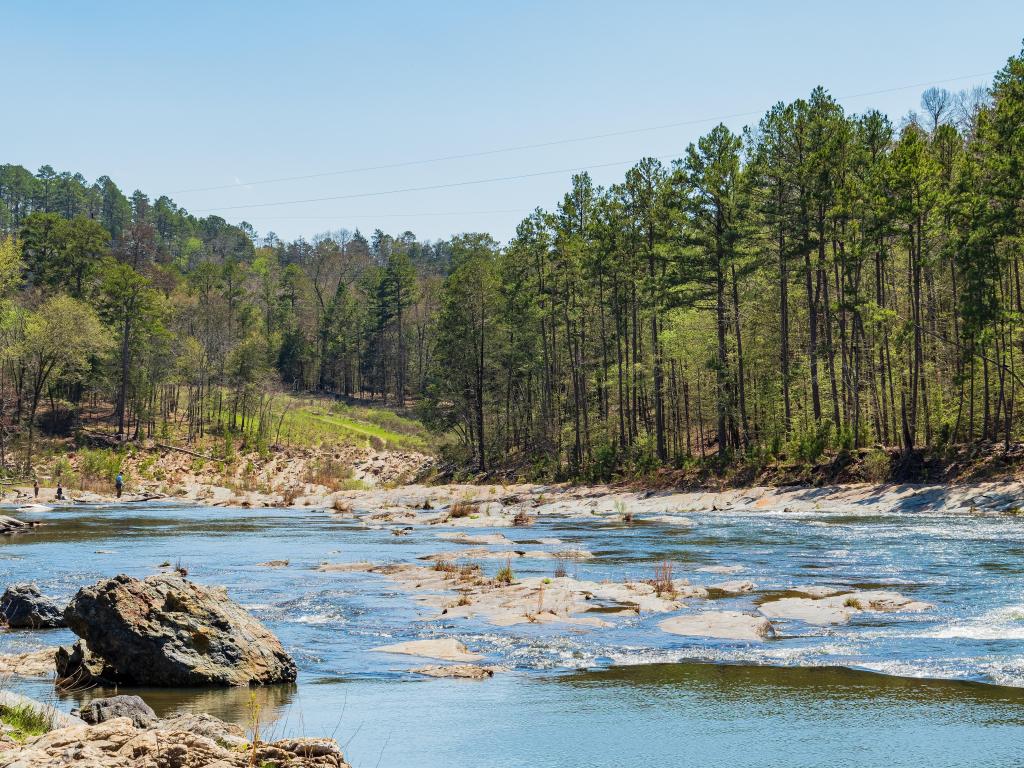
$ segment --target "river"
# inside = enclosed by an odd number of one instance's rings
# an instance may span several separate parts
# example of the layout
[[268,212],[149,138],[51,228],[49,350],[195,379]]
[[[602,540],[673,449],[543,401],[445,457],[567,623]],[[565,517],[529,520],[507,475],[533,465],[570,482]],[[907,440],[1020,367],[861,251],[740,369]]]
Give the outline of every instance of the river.
[[[940,510],[780,511],[687,511],[692,527],[544,515],[528,529],[504,529],[505,535],[536,550],[535,539],[552,538],[596,554],[594,559],[569,565],[570,574],[595,581],[650,578],[656,564],[667,560],[696,585],[733,577],[753,580],[755,593],[715,600],[714,608],[750,611],[767,595],[805,584],[892,590],[936,606],[926,613],[857,614],[848,625],[820,627],[779,620],[779,639],[759,644],[668,635],[656,626],[664,614],[622,619],[605,628],[525,624],[501,629],[475,620],[428,621],[410,593],[377,574],[317,572],[321,562],[406,561],[452,547],[426,525],[403,535],[318,509],[239,509],[155,503],[65,507],[21,517],[47,524],[0,543],[2,582],[35,581],[45,593],[66,601],[80,586],[120,572],[140,577],[158,572],[163,562],[181,563],[197,583],[222,585],[277,634],[300,666],[298,685],[254,691],[140,691],[160,714],[180,709],[203,711],[246,724],[256,698],[264,735],[334,735],[356,768],[564,766],[876,766],[1019,765],[1024,719],[1024,522],[1013,515],[947,514]],[[486,681],[432,680],[408,672],[422,660],[371,651],[376,646],[405,640],[454,636],[507,670]],[[0,653],[72,642],[69,631],[0,634]],[[8,685],[38,697],[53,698],[52,684],[20,679]],[[516,561],[516,575],[549,575],[553,561]],[[85,691],[57,701],[65,709],[102,691]],[[734,565],[738,576],[720,577],[699,569]],[[284,569],[259,566],[269,560],[289,560]],[[490,573],[504,562],[484,561]]]

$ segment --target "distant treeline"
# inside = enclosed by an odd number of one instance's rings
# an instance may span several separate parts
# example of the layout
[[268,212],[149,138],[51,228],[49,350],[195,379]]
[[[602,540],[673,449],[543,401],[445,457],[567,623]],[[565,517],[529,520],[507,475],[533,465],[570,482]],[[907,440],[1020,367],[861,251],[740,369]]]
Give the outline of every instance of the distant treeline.
[[875,110],[851,116],[821,87],[804,99],[774,105],[757,124],[737,134],[719,124],[670,164],[643,158],[620,182],[602,189],[581,173],[554,212],[539,210],[522,222],[512,243],[502,249],[485,237],[456,238],[438,318],[430,404],[436,421],[459,430],[467,453],[481,469],[514,461],[549,472],[599,478],[685,463],[693,457],[761,463],[784,457],[812,463],[826,450],[849,450],[878,443],[899,447],[907,458],[919,447],[935,448],[980,439],[1011,442],[1022,435],[1016,400],[1024,363],[1021,258],[1024,229],[1024,58],[1011,58],[989,88],[954,94],[936,87],[922,94],[922,113],[908,115],[897,125]]
[[[271,426],[269,393],[282,388],[376,397],[401,405],[409,393],[424,392],[431,356],[428,326],[448,262],[448,244],[419,242],[411,232],[393,238],[377,230],[368,241],[360,232],[340,231],[285,243],[270,233],[260,239],[249,224],[232,225],[217,216],[195,217],[164,196],[154,201],[138,190],[128,197],[106,176],[90,185],[80,174],[58,173],[46,165],[33,174],[18,165],[0,166],[0,465],[31,463],[33,438],[39,426],[65,434],[93,404],[119,435],[129,438],[181,428],[189,438],[211,431],[235,432],[265,440]],[[40,420],[41,406],[47,405],[50,416]],[[12,441],[25,450],[12,455]]]
[[[107,177],[90,186],[78,175],[0,167],[0,224],[8,235],[0,278],[5,297],[0,421],[11,435],[30,435],[40,400],[60,400],[73,410],[93,397],[115,404],[113,422],[132,435],[178,418],[194,435],[210,428],[259,433],[265,393],[276,386],[376,397],[401,406],[411,397],[429,426],[456,436],[455,459],[479,469],[512,468],[539,475],[604,478],[697,460],[765,462],[783,456],[811,462],[824,452],[882,444],[911,452],[980,440],[1013,442],[1022,436],[1016,397],[1024,362],[1021,257],[1024,240],[1024,58],[1015,57],[998,73],[991,88],[953,94],[933,87],[922,96],[922,110],[895,123],[875,110],[850,116],[824,89],[772,108],[757,124],[737,134],[719,124],[670,165],[646,157],[607,189],[580,173],[555,211],[535,210],[504,247],[484,233],[461,234],[440,243],[346,230],[288,243],[216,217],[195,218],[166,198],[125,197]],[[59,354],[46,351],[67,318],[75,318]]]

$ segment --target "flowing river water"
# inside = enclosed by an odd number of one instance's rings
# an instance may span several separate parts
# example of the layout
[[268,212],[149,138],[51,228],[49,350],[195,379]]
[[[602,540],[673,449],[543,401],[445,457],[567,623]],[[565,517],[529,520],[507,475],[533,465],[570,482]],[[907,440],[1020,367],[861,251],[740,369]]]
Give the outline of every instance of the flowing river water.
[[[47,525],[0,543],[0,583],[35,581],[44,592],[64,602],[81,586],[121,572],[140,577],[158,572],[163,562],[180,562],[195,582],[222,586],[275,632],[301,668],[297,685],[250,690],[139,690],[160,714],[189,708],[247,724],[255,697],[265,735],[335,735],[355,768],[609,767],[718,766],[1007,766],[1024,764],[1024,520],[1012,515],[944,514],[940,511],[783,512],[723,511],[689,512],[693,527],[544,516],[530,528],[501,531],[531,549],[545,549],[535,540],[552,537],[597,556],[568,566],[571,575],[596,581],[649,578],[656,564],[667,560],[696,585],[737,577],[757,583],[754,593],[711,601],[714,609],[753,610],[764,595],[807,584],[894,591],[936,605],[925,613],[858,613],[847,625],[823,627],[779,620],[779,638],[762,644],[667,635],[656,626],[665,614],[625,618],[606,628],[526,624],[500,629],[477,620],[430,620],[409,593],[377,574],[319,572],[321,562],[414,561],[422,555],[455,548],[428,525],[402,536],[318,509],[241,509],[150,503],[101,506],[73,505],[21,516]],[[424,660],[372,651],[378,645],[432,637],[456,637],[507,670],[486,681],[427,679],[408,672]],[[71,643],[70,631],[10,632],[0,635],[0,653]],[[52,701],[51,682],[12,679],[9,686]],[[517,560],[516,576],[552,574],[552,560]],[[104,691],[88,691],[56,700],[63,709]],[[715,576],[701,567],[741,566],[736,576]],[[259,566],[270,559],[290,561],[283,569]],[[493,559],[482,564],[490,574],[504,563]]]

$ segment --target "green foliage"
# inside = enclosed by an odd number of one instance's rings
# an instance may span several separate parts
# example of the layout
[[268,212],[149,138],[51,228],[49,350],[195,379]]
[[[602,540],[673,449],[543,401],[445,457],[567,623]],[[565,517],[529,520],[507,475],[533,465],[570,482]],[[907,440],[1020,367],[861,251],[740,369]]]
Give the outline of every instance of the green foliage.
[[78,468],[81,479],[91,481],[100,481],[111,484],[122,470],[123,456],[120,452],[110,449],[93,449],[83,448],[78,451]]
[[862,463],[862,467],[865,478],[874,483],[882,483],[889,479],[891,471],[891,460],[889,455],[884,449],[876,447],[869,452],[865,457]]
[[208,444],[217,437],[216,459],[231,463],[236,450],[346,442],[380,449],[429,450],[453,461],[452,474],[609,481],[671,468],[757,471],[778,456],[813,464],[831,450],[846,454],[877,442],[909,451],[982,439],[1009,446],[1021,437],[1023,411],[1015,406],[1024,328],[1019,258],[1024,232],[1024,56],[1014,56],[998,74],[990,94],[925,92],[921,115],[911,115],[897,128],[876,110],[850,116],[824,88],[773,108],[740,136],[719,124],[695,141],[671,167],[644,157],[616,183],[598,187],[586,173],[575,174],[557,206],[526,215],[505,247],[485,233],[470,233],[430,244],[412,235],[340,230],[288,243],[218,218],[192,216],[166,197],[126,196],[108,176],[90,183],[77,174],[0,165],[0,402],[17,404],[0,412],[0,463],[8,463],[11,445],[31,465],[40,409],[62,410],[100,426],[113,407],[118,434]]
[[511,567],[510,561],[508,561],[496,572],[495,580],[498,584],[507,585],[511,585],[515,580],[515,574]]
[[825,422],[796,431],[788,448],[787,452],[800,461],[807,463],[814,463],[823,455],[829,443],[833,430],[832,422],[824,421]]
[[39,708],[28,704],[9,704],[0,706],[0,721],[10,728],[9,735],[17,741],[23,741],[29,737],[36,736],[49,732],[53,728],[52,718]]

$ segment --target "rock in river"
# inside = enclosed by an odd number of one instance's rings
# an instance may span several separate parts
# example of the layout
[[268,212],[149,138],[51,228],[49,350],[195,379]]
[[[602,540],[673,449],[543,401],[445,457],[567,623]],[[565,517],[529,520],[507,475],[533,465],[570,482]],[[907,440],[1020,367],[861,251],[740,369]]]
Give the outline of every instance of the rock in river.
[[664,631],[673,634],[724,639],[758,641],[773,638],[775,634],[773,626],[768,619],[761,617],[734,611],[710,611],[702,613],[678,616],[663,620],[658,626]]
[[23,583],[9,586],[0,598],[0,618],[11,628],[47,629],[65,627],[61,609],[50,599],[42,595],[34,584]]
[[478,661],[484,657],[479,654],[470,652],[464,644],[454,638],[440,638],[405,642],[374,648],[373,651],[418,656],[449,661],[466,662]]
[[73,709],[71,714],[80,717],[84,722],[93,725],[119,717],[126,717],[132,720],[134,726],[138,728],[146,728],[153,724],[157,718],[156,714],[145,702],[141,697],[133,695],[116,695],[109,697],[95,699],[84,705],[79,709]]
[[432,665],[409,670],[414,673],[426,676],[438,678],[483,679],[492,678],[495,672],[495,667],[487,667],[470,664],[458,664],[454,665]]
[[829,625],[846,624],[853,615],[863,612],[888,613],[905,612],[917,613],[933,609],[933,605],[920,601],[916,601],[894,592],[880,591],[863,591],[837,594],[816,598],[790,597],[765,602],[760,607],[760,613],[772,618],[793,619],[814,625]]
[[123,574],[81,589],[63,614],[68,626],[83,639],[70,650],[60,649],[57,655],[57,675],[68,684],[104,683],[161,686],[248,685],[295,681],[297,668],[276,637],[240,606],[227,598],[226,590],[197,585],[171,573],[151,576],[141,580]]

